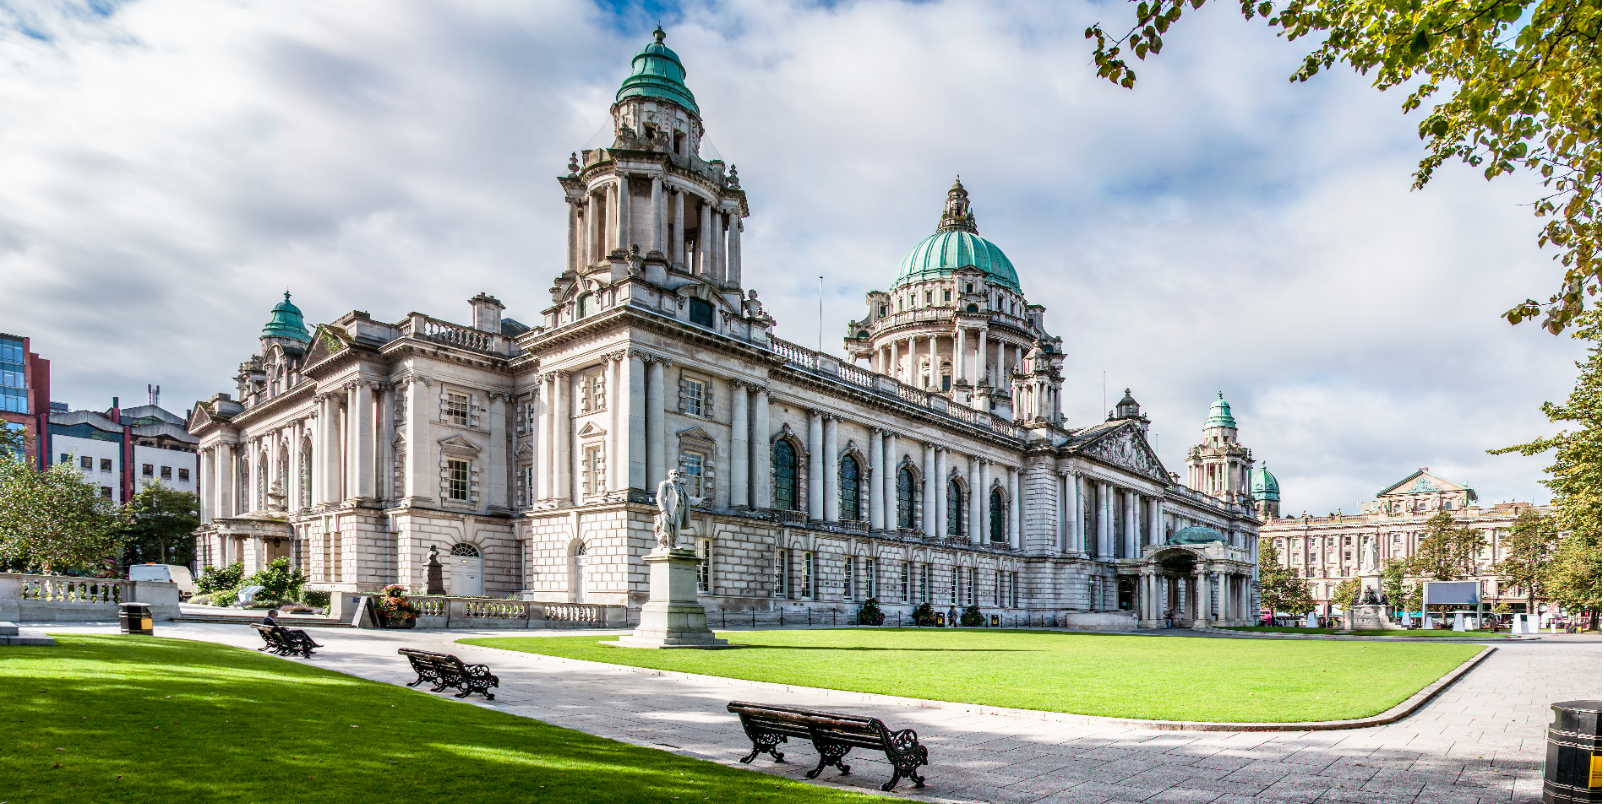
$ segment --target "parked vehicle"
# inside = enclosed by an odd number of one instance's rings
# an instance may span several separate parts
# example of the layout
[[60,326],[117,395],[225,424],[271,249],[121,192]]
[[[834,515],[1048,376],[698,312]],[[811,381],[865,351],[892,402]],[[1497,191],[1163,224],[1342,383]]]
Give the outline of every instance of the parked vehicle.
[[181,600],[188,600],[196,591],[193,577],[189,569],[183,566],[147,563],[134,565],[128,568],[127,579],[135,581],[148,581],[173,583],[177,585]]

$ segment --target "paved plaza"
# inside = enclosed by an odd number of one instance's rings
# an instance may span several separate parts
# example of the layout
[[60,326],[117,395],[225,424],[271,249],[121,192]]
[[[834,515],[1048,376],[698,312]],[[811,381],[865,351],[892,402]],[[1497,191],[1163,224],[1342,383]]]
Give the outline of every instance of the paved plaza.
[[[935,801],[1106,804],[1118,802],[1361,802],[1431,804],[1539,801],[1549,702],[1600,698],[1601,648],[1597,637],[1546,636],[1538,640],[1493,640],[1498,649],[1480,665],[1409,718],[1390,725],[1343,731],[1242,733],[1155,731],[1081,718],[1038,719],[909,706],[881,696],[695,677],[454,644],[465,637],[512,635],[507,632],[315,630],[314,637],[326,645],[308,663],[387,683],[405,683],[416,678],[395,650],[405,645],[447,651],[490,665],[502,681],[495,700],[472,703],[621,741],[733,766],[750,748],[735,717],[723,708],[734,699],[853,712],[881,718],[894,728],[915,728],[932,755],[924,790],[901,784],[899,796]],[[848,756],[850,776],[826,770],[818,783],[875,791],[891,774],[885,759],[859,750]],[[254,631],[240,625],[162,623],[157,634],[256,648],[261,644]],[[800,779],[817,758],[810,745],[785,745],[786,765],[761,757],[748,767]],[[103,626],[51,627],[53,633],[111,631]]]

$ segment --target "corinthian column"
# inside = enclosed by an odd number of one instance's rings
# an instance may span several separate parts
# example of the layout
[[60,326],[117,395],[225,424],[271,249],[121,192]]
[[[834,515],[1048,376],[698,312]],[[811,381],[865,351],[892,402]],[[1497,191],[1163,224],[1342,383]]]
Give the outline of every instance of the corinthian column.
[[726,287],[737,288],[741,287],[741,239],[740,235],[743,224],[737,213],[731,215],[728,231],[728,257],[725,281]]
[[747,386],[739,381],[732,381],[730,385],[731,393],[731,428],[729,490],[731,507],[744,508],[752,505],[750,491],[750,423]]

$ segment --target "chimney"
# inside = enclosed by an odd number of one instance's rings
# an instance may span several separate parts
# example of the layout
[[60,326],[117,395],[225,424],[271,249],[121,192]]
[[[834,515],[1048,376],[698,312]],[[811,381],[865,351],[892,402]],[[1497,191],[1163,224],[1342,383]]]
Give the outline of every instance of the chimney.
[[149,404],[152,406],[159,406],[160,387],[147,384],[147,391],[149,399]]
[[120,398],[113,396],[113,403],[108,414],[112,421],[121,425]]
[[469,300],[473,313],[473,327],[481,331],[498,334],[501,332],[501,313],[504,307],[500,301],[482,292]]

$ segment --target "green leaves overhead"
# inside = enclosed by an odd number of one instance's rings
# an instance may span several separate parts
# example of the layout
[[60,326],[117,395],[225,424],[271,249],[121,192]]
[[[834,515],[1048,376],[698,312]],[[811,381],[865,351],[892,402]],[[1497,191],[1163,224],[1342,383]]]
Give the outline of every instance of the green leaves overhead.
[[[1451,159],[1482,168],[1488,180],[1523,169],[1539,176],[1544,190],[1530,205],[1541,224],[1538,246],[1554,246],[1563,271],[1558,290],[1544,303],[1528,299],[1503,314],[1513,324],[1543,315],[1543,327],[1557,334],[1570,325],[1600,288],[1599,213],[1601,116],[1600,7],[1595,0],[1290,0],[1278,9],[1273,3],[1238,0],[1244,18],[1262,17],[1288,41],[1316,35],[1324,37],[1289,79],[1300,83],[1342,61],[1367,76],[1378,90],[1412,84],[1401,106],[1407,114],[1446,87],[1451,88],[1417,127],[1428,151],[1415,171],[1413,188],[1423,188],[1440,165]],[[1099,76],[1128,89],[1137,77],[1120,49],[1128,44],[1140,60],[1162,49],[1162,37],[1187,8],[1197,9],[1207,0],[1155,0],[1138,4],[1136,22],[1124,36],[1113,38],[1096,25],[1086,30]]]

